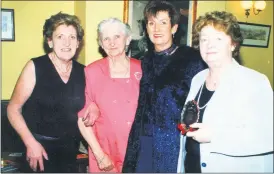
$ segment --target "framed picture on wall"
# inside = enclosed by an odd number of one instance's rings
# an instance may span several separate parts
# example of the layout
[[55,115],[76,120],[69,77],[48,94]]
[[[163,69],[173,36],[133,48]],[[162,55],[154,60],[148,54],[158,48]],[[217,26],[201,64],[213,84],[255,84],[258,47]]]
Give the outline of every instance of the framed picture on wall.
[[1,41],[15,41],[15,34],[14,17],[14,10],[12,9],[6,9],[2,8],[1,11],[1,18],[2,16],[1,23],[2,21],[1,29],[2,33],[1,34]]
[[[124,0],[124,10],[123,21],[129,25],[132,31],[132,40],[130,45],[129,56],[140,59],[145,52],[149,48],[146,32],[145,22],[143,18],[143,11],[145,7],[149,0],[144,0],[140,1],[136,0]],[[192,29],[192,25],[196,18],[197,4],[197,0],[180,0],[182,1],[174,0],[169,0],[169,2],[173,4],[177,9],[180,14],[179,26],[175,34],[174,39],[175,44],[180,45],[191,45]]]
[[242,34],[244,39],[242,45],[242,46],[257,47],[267,48],[269,43],[270,34],[271,30],[271,25],[258,24],[242,22],[239,22],[240,28]]

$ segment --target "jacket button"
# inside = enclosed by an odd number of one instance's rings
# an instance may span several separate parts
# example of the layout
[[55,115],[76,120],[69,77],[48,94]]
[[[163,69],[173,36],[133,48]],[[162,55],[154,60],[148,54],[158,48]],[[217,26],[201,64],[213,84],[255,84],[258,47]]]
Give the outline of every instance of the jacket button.
[[201,165],[202,167],[206,167],[206,163],[203,162]]

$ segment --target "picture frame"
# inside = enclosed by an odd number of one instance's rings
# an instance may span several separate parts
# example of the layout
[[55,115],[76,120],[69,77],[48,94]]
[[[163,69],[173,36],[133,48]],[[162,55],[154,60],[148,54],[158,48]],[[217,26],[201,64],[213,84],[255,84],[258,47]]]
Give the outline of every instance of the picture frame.
[[[143,11],[145,7],[149,0],[144,0],[140,1],[136,0],[124,0],[123,22],[127,23],[130,27],[132,32],[132,40],[129,47],[128,55],[135,58],[140,59],[143,55],[148,49],[149,45],[147,45],[148,39],[146,35],[145,23],[143,19]],[[181,15],[179,25],[177,31],[175,35],[176,41],[174,40],[177,45],[186,45],[191,46],[192,40],[192,24],[195,22],[197,13],[197,0],[169,0],[177,9]]]
[[2,21],[1,28],[2,33],[1,36],[1,41],[15,41],[15,32],[14,15],[14,9],[9,9],[1,8],[1,23]]
[[271,25],[259,24],[243,22],[239,22],[240,28],[242,34],[244,39],[241,45],[244,46],[251,47],[255,47],[268,48],[271,30]]

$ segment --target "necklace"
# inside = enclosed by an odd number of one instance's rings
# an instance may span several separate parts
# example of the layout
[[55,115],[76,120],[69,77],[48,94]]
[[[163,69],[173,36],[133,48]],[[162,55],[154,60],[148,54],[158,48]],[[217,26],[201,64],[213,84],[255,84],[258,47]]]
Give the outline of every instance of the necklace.
[[[127,62],[125,73],[123,74],[122,78],[125,78],[128,74],[129,73],[130,61],[128,57],[126,55],[125,59]],[[110,71],[113,73],[119,73],[122,71],[115,71],[111,68],[114,67],[115,62],[110,58],[112,63],[112,66],[110,66]]]
[[201,95],[205,82],[204,82],[201,87],[200,90],[197,102],[197,106],[199,110],[204,109],[208,104],[210,100],[203,106],[201,108],[199,105]]
[[[207,88],[210,90],[215,90],[217,86],[217,81],[212,81],[214,82],[208,82],[207,84]],[[208,79],[208,81],[209,81],[209,80]]]
[[62,70],[58,64],[53,60],[53,57],[54,57],[55,60],[56,56],[55,54],[54,56],[52,56],[52,61],[55,67],[57,68],[59,72],[65,76],[69,76],[67,75],[69,74],[71,69],[72,69],[72,63],[68,63],[68,64],[65,71],[62,71]]

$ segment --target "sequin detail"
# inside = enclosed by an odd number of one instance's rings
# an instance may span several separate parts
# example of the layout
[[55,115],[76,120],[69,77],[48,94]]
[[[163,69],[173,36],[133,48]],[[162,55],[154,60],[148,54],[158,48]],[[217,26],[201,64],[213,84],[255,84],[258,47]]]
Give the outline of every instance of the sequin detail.
[[[172,54],[160,54],[153,52],[145,56],[142,62],[142,68],[143,72],[141,81],[140,92],[136,114],[129,137],[128,146],[123,168],[123,172],[136,172],[137,163],[139,163],[138,158],[142,152],[140,146],[140,136],[147,136],[152,137],[152,157],[146,159],[152,159],[152,163],[151,161],[144,162],[152,165],[150,170],[144,171],[142,172],[157,172],[166,173],[164,172],[176,173],[180,146],[180,133],[177,127],[182,109],[189,90],[192,77],[205,68],[199,55],[195,53],[192,49],[188,47],[179,48],[173,47],[165,52],[171,52],[176,48],[177,50]],[[143,125],[141,128],[141,118],[143,118]]]

